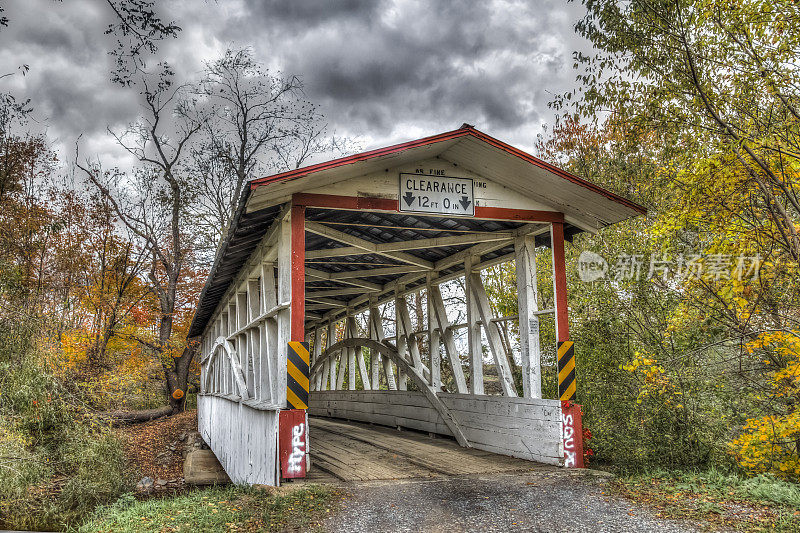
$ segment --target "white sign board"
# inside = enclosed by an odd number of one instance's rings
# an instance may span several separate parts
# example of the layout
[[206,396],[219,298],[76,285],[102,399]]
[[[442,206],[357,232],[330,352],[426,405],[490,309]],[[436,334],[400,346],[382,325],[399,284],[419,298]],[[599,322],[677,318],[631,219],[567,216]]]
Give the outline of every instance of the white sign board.
[[465,216],[474,216],[474,195],[473,180],[469,178],[452,177],[441,175],[436,175],[400,173],[399,211],[404,212],[412,212],[445,214]]

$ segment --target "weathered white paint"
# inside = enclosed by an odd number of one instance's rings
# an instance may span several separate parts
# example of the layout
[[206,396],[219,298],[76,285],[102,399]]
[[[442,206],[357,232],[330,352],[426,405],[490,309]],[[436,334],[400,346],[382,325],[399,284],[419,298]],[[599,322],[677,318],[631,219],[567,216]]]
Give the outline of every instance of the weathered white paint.
[[277,448],[278,411],[256,409],[237,401],[218,396],[198,395],[198,427],[202,437],[218,458],[225,471],[234,483],[276,485],[278,481]]
[[[364,195],[395,199],[400,199],[400,173],[417,174],[417,169],[429,174],[440,172],[473,180],[474,184],[474,199],[476,206],[505,207],[520,209],[553,210],[544,203],[535,201],[529,197],[524,197],[514,190],[487,179],[486,177],[441,159],[427,159],[409,164],[392,167],[388,172],[384,169],[357,177],[338,182],[334,185],[328,185],[309,190],[313,193],[358,196]],[[468,211],[472,211],[471,205]]]
[[[410,264],[427,268],[433,268],[433,264],[430,262],[400,251],[384,251],[381,245],[374,243],[315,222],[306,221],[306,231],[317,234],[342,243],[347,244],[363,252],[356,251],[355,253],[375,253],[390,258],[405,262]],[[320,257],[329,257],[310,250],[306,255],[307,260]],[[351,251],[345,253],[345,255],[351,255],[355,252]]]
[[541,398],[541,378],[539,329],[538,306],[538,293],[536,255],[534,238],[528,235],[518,237],[515,241],[515,261],[518,307],[523,393],[523,397],[534,398]]
[[[320,357],[327,358],[333,357],[336,353],[348,348],[366,347],[373,351],[379,352],[385,358],[391,359],[396,365],[398,370],[402,370],[424,395],[431,407],[435,409],[460,445],[467,447],[471,446],[458,425],[458,423],[438,396],[438,391],[434,390],[425,380],[419,371],[402,357],[398,353],[394,348],[385,344],[381,344],[373,340],[362,338],[348,338],[330,347]],[[321,359],[311,369],[312,375],[321,370]]]
[[508,361],[501,340],[497,324],[492,319],[492,310],[479,272],[471,272],[468,286],[473,297],[471,301],[477,310],[482,322],[483,328],[486,334],[490,350],[493,356],[504,395],[513,397],[517,395]]
[[433,307],[433,314],[436,326],[441,333],[443,341],[448,357],[458,393],[468,393],[465,377],[459,355],[455,345],[454,334],[454,329],[449,322],[439,286],[434,283],[430,283],[428,289],[428,296],[429,302]]
[[231,288],[220,303],[201,340],[204,351],[201,357],[201,393],[198,397],[198,425],[204,439],[210,446],[233,481],[240,483],[259,483],[273,485],[278,483],[277,447],[278,411],[286,405],[286,353],[289,336],[290,260],[290,224],[285,209],[283,215],[273,224]]
[[[438,393],[439,397],[456,420],[472,446],[479,449],[549,464],[558,465],[563,463],[563,445],[561,439],[561,416],[560,403],[556,400],[442,393]],[[403,427],[446,435],[452,435],[447,426],[422,393],[414,391],[334,391],[316,392],[310,399],[310,415],[349,419],[394,427]]]
[[474,280],[470,274],[473,270],[473,264],[474,260],[473,256],[467,256],[464,261],[465,277],[465,292],[467,312],[467,331],[470,373],[470,392],[475,395],[480,395],[484,394],[483,360],[482,345],[482,336],[480,327],[477,323],[479,316],[476,299],[471,286]]
[[433,277],[430,273],[426,280],[426,295],[429,345],[430,373],[430,383],[434,390],[438,391],[442,389],[441,372],[441,357],[440,353],[441,337],[441,332],[436,321],[433,300],[431,296],[433,285],[432,281]]
[[[355,314],[369,310],[368,337],[387,348],[378,305],[395,300],[396,372],[391,357],[381,357],[377,349],[370,348],[371,368],[367,368],[362,345],[344,347],[337,358],[327,357],[313,377],[312,410],[323,405],[333,415],[451,435],[483,449],[544,462],[558,462],[563,456],[558,401],[540,399],[538,338],[532,325],[537,319],[534,235],[547,231],[549,224],[528,224],[516,230],[378,244],[361,239],[326,225],[308,221],[305,229],[346,245],[342,248],[309,252],[306,258],[374,253],[400,261],[407,265],[333,274],[307,268],[308,279],[337,280],[351,286],[307,292],[311,322],[308,332],[314,334],[314,361],[321,355],[322,341],[321,329],[327,327],[327,347],[336,343],[336,321],[345,320],[340,330],[346,340],[357,336]],[[274,484],[278,482],[276,456],[277,410],[286,405],[286,346],[289,336],[291,278],[289,210],[284,209],[223,297],[203,335],[202,397],[199,406],[203,434],[234,481]],[[525,395],[530,398],[516,399],[506,352],[478,272],[484,267],[517,257],[518,269]],[[469,367],[472,394],[467,394],[466,380],[438,285],[466,274],[468,311]],[[396,183],[397,174],[377,172],[304,192],[358,196],[392,197],[385,184]],[[545,210],[553,209],[501,184],[473,176],[483,184],[475,190],[476,205]],[[427,329],[414,331],[406,301],[406,285],[425,280],[428,300]],[[484,330],[502,382],[504,397],[484,397],[482,335]],[[420,248],[472,244],[470,248],[432,263],[405,252]],[[441,393],[440,345],[445,347],[458,394]],[[515,243],[515,254],[480,262],[481,255]],[[359,278],[382,273],[402,274],[397,280],[382,285]],[[452,168],[448,161],[430,160],[405,167]],[[357,370],[366,391],[341,391],[346,375],[349,388],[355,390]],[[418,343],[427,334],[428,356],[424,361]],[[424,393],[406,391],[409,375]],[[465,270],[441,276],[441,271],[463,263]],[[389,391],[378,391],[382,367]],[[347,303],[331,298],[353,294]],[[254,435],[260,434],[263,444],[254,444]]]

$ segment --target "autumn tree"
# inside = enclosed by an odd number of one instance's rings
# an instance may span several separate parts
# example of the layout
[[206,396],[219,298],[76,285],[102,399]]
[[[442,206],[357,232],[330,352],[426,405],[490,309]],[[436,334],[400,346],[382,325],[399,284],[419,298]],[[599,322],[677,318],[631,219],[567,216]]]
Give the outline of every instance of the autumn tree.
[[89,361],[98,366],[107,366],[107,348],[113,336],[119,334],[128,317],[145,303],[149,292],[141,278],[148,254],[136,245],[136,240],[120,232],[116,225],[116,219],[107,198],[95,194],[87,208],[88,229],[84,245],[91,262],[81,296],[82,303],[91,313],[91,342],[87,354]]
[[179,288],[185,275],[193,238],[187,225],[187,214],[192,182],[186,171],[190,143],[202,129],[202,117],[191,112],[191,103],[185,96],[186,86],[173,87],[169,67],[162,63],[160,75],[142,78],[140,92],[146,113],[123,132],[111,132],[119,144],[142,164],[134,171],[131,191],[120,185],[118,172],[103,173],[97,165],[77,164],[108,202],[119,220],[138,238],[149,255],[147,278],[159,305],[157,333],[152,341],[142,338],[141,342],[148,344],[162,364],[169,404],[174,413],[181,410],[185,402],[190,367],[194,354],[194,346],[184,338],[176,338],[173,328],[180,299]]
[[[784,450],[780,464],[795,473],[790,454],[798,458],[800,427],[789,430],[800,388],[783,371],[792,367],[800,318],[798,276],[800,213],[797,193],[800,144],[797,134],[798,106],[797,64],[794,60],[800,39],[800,17],[792,2],[653,2],[635,1],[623,3],[586,0],[587,14],[575,28],[595,45],[596,55],[575,55],[579,87],[553,101],[573,139],[560,141],[548,148],[561,148],[582,175],[640,199],[651,209],[647,220],[627,227],[637,238],[616,242],[614,229],[592,246],[650,257],[675,259],[695,256],[699,275],[681,277],[655,275],[645,284],[598,285],[604,294],[603,304],[617,300],[603,320],[631,332],[636,347],[622,367],[636,393],[637,405],[661,409],[677,429],[715,421],[702,415],[704,410],[737,425],[754,416],[743,433],[757,438],[737,441],[753,465],[757,463],[752,444],[759,441]],[[737,273],[740,258],[756,258]],[[702,437],[713,448],[719,434]],[[718,258],[728,258],[726,269],[717,269]],[[591,329],[583,332],[598,341]],[[772,434],[758,433],[771,426]],[[702,438],[696,433],[687,444]]]
[[254,58],[250,49],[227,49],[219,59],[206,63],[202,79],[194,89],[210,113],[211,119],[204,121],[203,141],[194,147],[193,168],[198,184],[195,206],[193,210],[206,254],[212,256],[219,242],[224,239],[246,182],[254,177],[301,167],[309,158],[322,153],[341,153],[354,147],[352,141],[328,134],[328,125],[315,104],[305,99],[301,80],[295,76],[286,76],[271,72]]

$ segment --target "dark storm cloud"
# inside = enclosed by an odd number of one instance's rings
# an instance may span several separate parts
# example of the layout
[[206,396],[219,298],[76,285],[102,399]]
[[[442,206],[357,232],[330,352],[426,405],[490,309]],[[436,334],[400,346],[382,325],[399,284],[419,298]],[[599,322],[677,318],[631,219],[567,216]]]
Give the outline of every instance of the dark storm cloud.
[[568,88],[573,78],[570,55],[575,48],[584,46],[572,34],[572,26],[580,14],[580,7],[558,1],[532,2],[409,2],[373,2],[361,12],[339,17],[340,9],[321,10],[306,18],[292,18],[289,25],[273,25],[269,20],[287,18],[284,12],[273,5],[260,4],[244,13],[223,35],[251,35],[256,51],[276,58],[283,71],[302,75],[309,98],[322,104],[330,119],[341,130],[374,138],[403,138],[416,127],[432,132],[456,127],[466,120],[491,132],[530,145],[541,124],[551,117],[546,105],[552,94]]
[[[465,121],[524,148],[530,147],[542,124],[552,118],[546,104],[553,94],[572,86],[571,52],[587,46],[575,37],[571,27],[581,14],[581,6],[556,0],[536,2],[487,0],[483,1],[331,0],[299,1],[228,0],[224,2],[187,0],[175,0],[161,4],[166,18],[176,21],[183,29],[178,39],[162,43],[159,55],[172,63],[181,80],[197,79],[204,61],[214,60],[227,46],[251,46],[257,58],[274,70],[302,77],[308,99],[318,104],[337,133],[361,138],[365,148],[454,128]],[[118,129],[136,119],[139,108],[136,92],[109,83],[110,58],[106,55],[112,43],[103,33],[110,19],[103,2],[84,0],[56,3],[51,0],[28,0],[9,6],[10,28],[0,30],[0,73],[10,72],[23,63],[31,65],[29,75],[0,79],[0,91],[12,90],[33,98],[38,120],[47,125],[49,134],[68,148],[81,133],[89,146],[107,157],[123,157],[106,132],[107,125]]]
[[245,4],[249,14],[263,21],[269,21],[274,25],[284,25],[310,27],[323,23],[345,18],[352,19],[356,18],[368,21],[371,17],[381,6],[381,2],[374,0],[344,0],[340,1],[320,0],[296,1],[270,0],[246,0]]

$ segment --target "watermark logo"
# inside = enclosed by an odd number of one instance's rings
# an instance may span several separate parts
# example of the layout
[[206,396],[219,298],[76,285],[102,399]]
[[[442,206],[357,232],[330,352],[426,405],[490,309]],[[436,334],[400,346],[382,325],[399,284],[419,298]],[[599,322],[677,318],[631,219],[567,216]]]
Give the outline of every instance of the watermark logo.
[[609,269],[608,263],[603,257],[596,253],[589,251],[582,251],[578,259],[578,271],[580,279],[585,282],[593,282],[601,279],[605,279]]
[[598,254],[590,251],[583,251],[578,258],[578,276],[583,282],[639,280],[660,278],[665,281],[671,278],[678,281],[691,280],[718,281],[735,279],[741,281],[746,279],[757,280],[764,259],[759,255],[752,256],[721,254],[699,254],[679,255],[672,257],[666,255],[620,254],[615,261],[609,261]]

